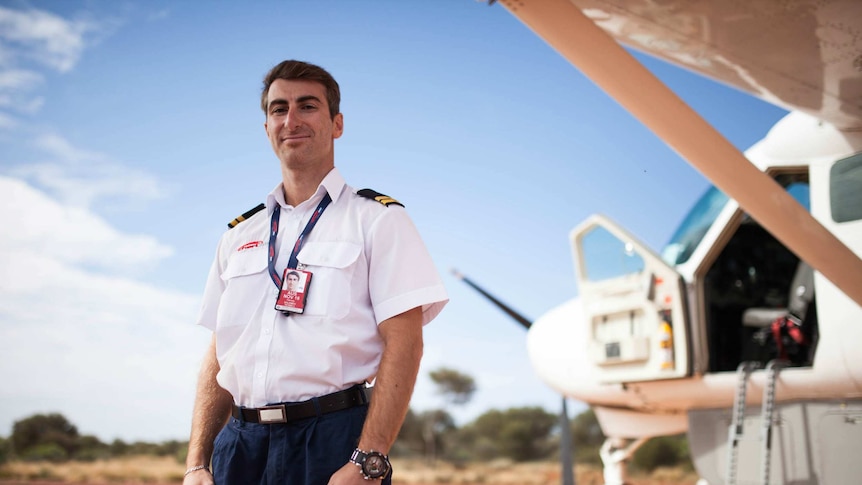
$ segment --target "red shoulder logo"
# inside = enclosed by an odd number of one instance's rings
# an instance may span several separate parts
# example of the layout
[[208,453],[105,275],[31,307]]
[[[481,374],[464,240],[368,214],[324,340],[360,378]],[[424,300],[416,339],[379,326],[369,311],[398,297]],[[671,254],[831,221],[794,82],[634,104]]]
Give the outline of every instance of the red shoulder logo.
[[253,241],[244,244],[237,249],[237,252],[243,251],[243,250],[255,248],[259,247],[263,245],[263,241]]

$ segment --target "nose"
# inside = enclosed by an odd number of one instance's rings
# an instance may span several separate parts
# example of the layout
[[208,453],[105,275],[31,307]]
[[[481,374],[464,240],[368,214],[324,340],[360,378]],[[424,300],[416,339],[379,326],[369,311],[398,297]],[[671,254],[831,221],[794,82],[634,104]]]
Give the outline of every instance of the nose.
[[300,127],[301,123],[300,117],[298,111],[294,109],[290,109],[285,119],[285,125],[290,132],[296,131]]

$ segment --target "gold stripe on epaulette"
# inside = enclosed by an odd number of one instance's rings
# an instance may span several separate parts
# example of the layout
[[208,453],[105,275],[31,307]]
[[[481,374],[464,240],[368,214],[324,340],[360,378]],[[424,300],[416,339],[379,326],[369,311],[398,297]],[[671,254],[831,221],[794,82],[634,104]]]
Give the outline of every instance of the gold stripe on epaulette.
[[377,196],[379,197],[375,197],[375,200],[383,204],[388,206],[390,204],[395,203],[399,203],[398,201],[393,198],[386,196]]
[[389,196],[382,194],[371,189],[362,189],[356,192],[360,196],[376,201],[382,204],[387,207],[390,205],[398,205],[404,207],[404,205],[395,199]]
[[265,205],[262,203],[257,206],[239,216],[227,224],[229,229],[231,229],[235,227],[242,222],[264,209]]

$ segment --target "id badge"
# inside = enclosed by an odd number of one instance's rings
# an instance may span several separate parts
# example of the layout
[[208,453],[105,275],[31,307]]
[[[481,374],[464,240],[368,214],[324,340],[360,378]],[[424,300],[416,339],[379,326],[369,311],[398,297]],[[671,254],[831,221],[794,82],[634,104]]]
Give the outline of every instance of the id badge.
[[312,272],[296,269],[287,268],[283,274],[282,283],[278,298],[275,305],[275,309],[284,312],[298,313],[299,314],[303,313],[312,276]]

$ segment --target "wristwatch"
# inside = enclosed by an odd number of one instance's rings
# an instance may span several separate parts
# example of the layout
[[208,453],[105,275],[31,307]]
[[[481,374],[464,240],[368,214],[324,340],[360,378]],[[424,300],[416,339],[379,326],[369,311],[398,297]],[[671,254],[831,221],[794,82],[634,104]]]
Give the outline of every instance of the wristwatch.
[[350,461],[359,467],[363,476],[367,480],[385,479],[391,471],[391,465],[387,456],[380,452],[372,450],[366,452],[356,448],[350,457]]

